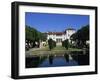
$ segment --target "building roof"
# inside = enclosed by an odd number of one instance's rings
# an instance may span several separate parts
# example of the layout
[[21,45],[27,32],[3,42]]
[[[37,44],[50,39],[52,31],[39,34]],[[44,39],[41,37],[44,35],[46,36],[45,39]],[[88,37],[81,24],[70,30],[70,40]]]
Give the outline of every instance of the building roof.
[[46,34],[51,35],[62,35],[66,33],[64,32],[49,32]]
[[66,34],[66,30],[76,30],[73,28],[68,28],[64,31],[60,32],[48,32],[45,34],[52,35],[62,35]]

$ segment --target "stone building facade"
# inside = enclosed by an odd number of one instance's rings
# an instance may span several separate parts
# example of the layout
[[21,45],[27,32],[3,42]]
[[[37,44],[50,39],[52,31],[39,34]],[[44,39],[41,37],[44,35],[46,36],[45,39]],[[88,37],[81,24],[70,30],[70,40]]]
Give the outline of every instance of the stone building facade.
[[55,41],[57,45],[61,45],[63,43],[61,42],[67,39],[68,39],[70,43],[70,36],[76,32],[76,30],[72,28],[69,28],[64,31],[62,32],[47,32],[47,40],[51,39]]

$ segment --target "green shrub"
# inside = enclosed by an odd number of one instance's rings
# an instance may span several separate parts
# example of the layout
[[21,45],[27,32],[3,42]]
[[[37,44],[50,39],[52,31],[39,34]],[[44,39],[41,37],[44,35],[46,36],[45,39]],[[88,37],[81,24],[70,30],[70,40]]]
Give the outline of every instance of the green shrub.
[[62,46],[66,48],[67,50],[69,47],[69,42],[67,38],[66,41],[65,39],[62,43]]
[[54,48],[55,46],[56,48],[56,42],[51,39],[48,40],[48,45],[50,50]]

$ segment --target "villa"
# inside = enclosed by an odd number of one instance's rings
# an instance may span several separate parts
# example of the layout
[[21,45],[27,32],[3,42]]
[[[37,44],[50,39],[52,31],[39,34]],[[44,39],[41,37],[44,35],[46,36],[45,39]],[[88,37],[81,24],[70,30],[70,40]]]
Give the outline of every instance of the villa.
[[64,31],[62,32],[47,32],[47,40],[50,39],[54,40],[54,42],[55,40],[57,45],[61,45],[63,43],[61,42],[67,39],[68,39],[70,43],[70,36],[76,32],[76,30],[72,28],[69,28]]

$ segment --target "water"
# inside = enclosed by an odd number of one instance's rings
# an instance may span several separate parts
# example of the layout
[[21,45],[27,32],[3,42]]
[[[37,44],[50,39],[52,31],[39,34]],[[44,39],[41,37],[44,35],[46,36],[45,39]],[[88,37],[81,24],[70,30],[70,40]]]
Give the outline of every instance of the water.
[[38,56],[30,57],[26,57],[26,68],[30,68],[43,67],[52,67],[67,66],[74,66],[85,65],[89,65],[89,53],[84,54],[81,52],[72,52],[69,54],[64,54],[56,55],[58,54],[52,55],[53,54],[46,56]]

